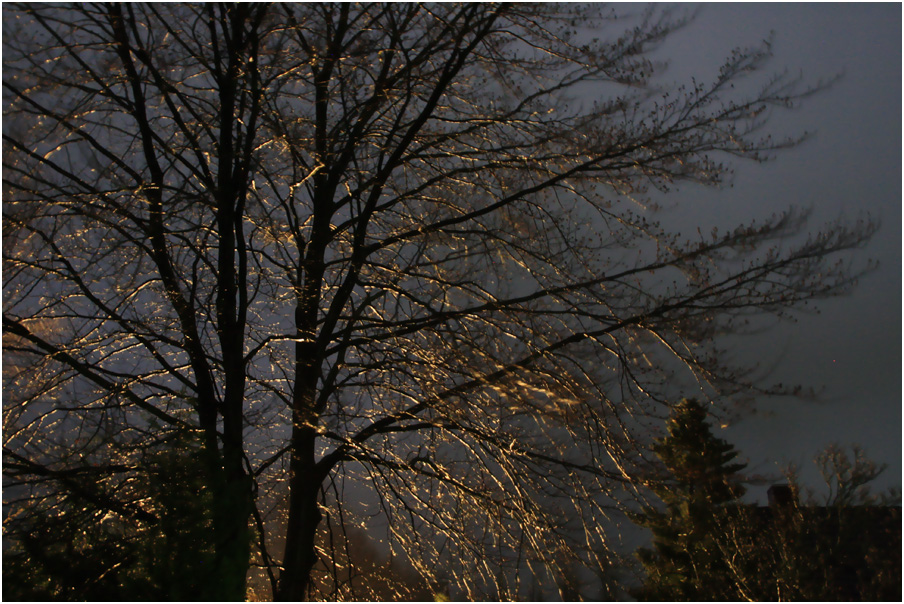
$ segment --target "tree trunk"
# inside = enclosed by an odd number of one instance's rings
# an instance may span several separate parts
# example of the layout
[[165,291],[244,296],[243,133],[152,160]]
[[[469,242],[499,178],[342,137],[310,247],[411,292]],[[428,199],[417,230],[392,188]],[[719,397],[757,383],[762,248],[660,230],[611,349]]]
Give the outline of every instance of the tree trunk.
[[313,427],[296,424],[293,430],[293,441],[295,445],[290,466],[291,477],[290,482],[289,514],[283,567],[274,599],[278,601],[300,601],[305,599],[310,585],[311,570],[316,562],[315,543],[317,528],[321,520],[321,514],[318,507],[318,497],[322,478],[315,465],[314,446],[316,435]]
[[[203,549],[213,548],[212,567],[198,567],[197,571],[203,578],[200,589],[192,598],[197,600],[218,601],[243,601],[246,597],[246,584],[251,552],[251,535],[249,524],[253,503],[253,493],[252,478],[243,470],[240,452],[226,445],[219,451],[214,440],[212,450],[209,442],[205,448],[207,475],[205,482],[212,494],[209,520],[211,524],[208,529],[200,532],[207,535],[205,542],[190,545]],[[197,559],[203,564],[202,556],[198,555]],[[204,517],[196,520],[202,522]]]
[[[321,520],[318,502],[321,483],[325,477],[322,469],[318,468],[315,451],[318,418],[316,401],[322,355],[316,342],[317,324],[325,266],[323,258],[330,231],[330,216],[334,191],[321,173],[314,176],[316,191],[312,236],[305,255],[305,266],[298,280],[298,295],[295,318],[298,339],[295,346],[295,382],[293,392],[293,421],[289,487],[289,512],[283,565],[275,599],[279,601],[303,601],[309,589],[311,571],[316,562],[315,542],[317,528]],[[326,122],[322,103],[318,103],[318,123],[322,130]],[[325,154],[324,149],[319,149],[320,154]]]
[[248,520],[250,515],[248,481],[247,477],[243,480],[227,480],[214,508],[215,564],[212,574],[209,588],[205,595],[207,599],[219,601],[244,601],[246,597],[246,583],[250,557],[250,535]]

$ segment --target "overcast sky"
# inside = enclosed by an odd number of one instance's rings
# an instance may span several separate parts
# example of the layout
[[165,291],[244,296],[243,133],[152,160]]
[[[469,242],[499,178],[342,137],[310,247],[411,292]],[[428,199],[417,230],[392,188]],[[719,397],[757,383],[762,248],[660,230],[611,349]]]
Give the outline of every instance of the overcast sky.
[[821,403],[784,399],[761,402],[761,412],[737,421],[721,435],[734,443],[751,462],[750,470],[771,473],[790,461],[803,467],[805,481],[814,486],[819,480],[810,459],[829,443],[861,444],[872,458],[890,465],[881,484],[901,487],[902,363],[901,355],[902,275],[901,4],[852,4],[707,4],[691,26],[673,36],[661,51],[673,61],[666,77],[685,82],[690,75],[709,81],[733,47],[754,45],[774,31],[772,72],[788,69],[812,82],[843,72],[843,78],[828,90],[805,102],[801,109],[774,115],[774,124],[791,132],[816,131],[812,139],[766,164],[738,163],[732,187],[719,190],[686,188],[671,198],[675,220],[738,222],[795,206],[814,209],[810,228],[843,216],[853,219],[866,213],[881,220],[881,229],[866,249],[851,259],[862,264],[868,257],[881,263],[877,270],[863,279],[853,295],[820,303],[822,315],[802,316],[797,324],[781,324],[756,340],[744,341],[745,353],[777,367],[773,376],[777,381],[800,383],[822,389]]

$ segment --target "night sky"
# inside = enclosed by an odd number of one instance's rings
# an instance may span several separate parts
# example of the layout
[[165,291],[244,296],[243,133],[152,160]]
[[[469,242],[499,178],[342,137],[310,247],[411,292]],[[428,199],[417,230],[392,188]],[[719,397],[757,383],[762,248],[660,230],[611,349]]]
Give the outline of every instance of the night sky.
[[[840,217],[855,219],[867,214],[881,221],[881,229],[866,248],[848,257],[857,267],[871,259],[879,262],[879,268],[862,279],[852,295],[819,303],[820,315],[801,315],[797,323],[779,323],[763,335],[741,340],[741,354],[774,369],[769,380],[815,387],[821,394],[817,402],[789,398],[761,400],[756,413],[738,418],[720,435],[733,443],[750,462],[749,471],[775,475],[789,461],[801,466],[805,484],[816,487],[821,482],[810,460],[830,442],[862,445],[870,457],[889,466],[879,485],[901,487],[902,364],[901,351],[902,199],[901,4],[717,4],[703,6],[695,22],[669,39],[658,54],[672,61],[664,80],[711,80],[725,56],[735,47],[754,45],[774,31],[773,59],[767,71],[799,73],[810,83],[842,73],[841,80],[793,111],[776,111],[771,122],[775,133],[815,132],[814,136],[799,147],[780,153],[767,164],[737,163],[732,185],[716,190],[688,186],[665,199],[672,205],[660,217],[688,227],[735,224],[793,207],[813,209],[809,230]],[[765,502],[765,486],[761,494],[751,488],[750,497]]]

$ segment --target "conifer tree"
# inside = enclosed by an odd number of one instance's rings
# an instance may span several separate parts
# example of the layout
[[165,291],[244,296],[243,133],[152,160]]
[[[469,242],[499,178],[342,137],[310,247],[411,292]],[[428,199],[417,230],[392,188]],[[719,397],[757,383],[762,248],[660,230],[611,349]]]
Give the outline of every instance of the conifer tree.
[[747,464],[733,462],[737,454],[732,445],[712,435],[705,407],[695,400],[686,399],[675,405],[667,425],[668,436],[657,440],[653,448],[662,463],[665,474],[653,482],[651,489],[665,505],[665,512],[649,507],[635,517],[635,522],[653,531],[653,549],[644,548],[637,552],[647,574],[643,587],[635,594],[640,600],[691,600],[738,599],[716,542],[719,507],[736,500],[745,492],[737,474]]

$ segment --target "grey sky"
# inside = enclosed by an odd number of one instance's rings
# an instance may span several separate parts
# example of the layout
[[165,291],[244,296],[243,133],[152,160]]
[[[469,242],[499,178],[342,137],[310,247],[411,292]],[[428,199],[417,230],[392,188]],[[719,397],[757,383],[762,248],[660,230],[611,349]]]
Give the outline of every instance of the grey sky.
[[901,486],[902,415],[901,302],[902,149],[901,132],[901,4],[712,4],[704,6],[695,22],[666,42],[662,53],[673,61],[665,79],[681,82],[692,76],[709,81],[733,47],[754,45],[775,30],[771,71],[790,70],[813,82],[843,71],[843,78],[830,89],[806,101],[800,110],[774,114],[775,131],[793,133],[816,131],[815,137],[799,147],[779,154],[774,162],[760,165],[739,163],[730,189],[710,190],[687,187],[669,199],[676,206],[663,215],[695,222],[729,224],[795,206],[814,209],[810,228],[840,217],[855,218],[866,213],[881,220],[882,228],[867,248],[851,258],[862,264],[868,257],[880,262],[878,270],[864,278],[852,296],[820,303],[821,315],[801,316],[796,324],[782,323],[763,336],[744,341],[744,354],[776,366],[775,381],[800,383],[822,389],[822,402],[787,399],[763,401],[758,414],[736,421],[724,434],[751,460],[751,469],[768,474],[790,461],[801,465],[807,484],[819,481],[809,460],[830,442],[862,444],[870,456],[889,465],[881,484]]

